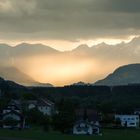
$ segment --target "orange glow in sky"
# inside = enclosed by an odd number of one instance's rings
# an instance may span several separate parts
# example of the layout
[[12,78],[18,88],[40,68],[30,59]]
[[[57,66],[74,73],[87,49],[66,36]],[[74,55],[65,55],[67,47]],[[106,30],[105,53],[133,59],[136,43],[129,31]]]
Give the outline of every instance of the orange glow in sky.
[[[14,65],[21,71],[27,74],[35,80],[40,82],[43,83],[50,83],[56,86],[62,86],[70,84],[81,81],[93,83],[100,79],[102,79],[112,72],[118,67],[125,64],[129,63],[128,60],[122,61],[124,60],[113,60],[109,58],[104,59],[104,57],[102,58],[97,58],[93,56],[88,56],[88,54],[83,56],[82,54],[74,54],[70,52],[64,52],[66,53],[61,53],[53,55],[43,55],[29,56],[27,59],[26,57],[22,58],[15,59]],[[47,45],[51,47],[54,46],[55,49],[62,51],[71,50],[75,48],[79,45],[82,44],[86,44],[90,46],[101,43],[101,42],[105,42],[109,44],[116,44],[121,42],[123,41],[128,42],[134,37],[130,37],[127,39],[122,40],[118,39],[108,39],[88,40],[80,40],[76,42],[62,41],[58,40],[36,41],[25,41],[28,43],[42,43]],[[16,42],[9,42],[9,44],[15,45],[22,42],[18,42],[14,41]]]

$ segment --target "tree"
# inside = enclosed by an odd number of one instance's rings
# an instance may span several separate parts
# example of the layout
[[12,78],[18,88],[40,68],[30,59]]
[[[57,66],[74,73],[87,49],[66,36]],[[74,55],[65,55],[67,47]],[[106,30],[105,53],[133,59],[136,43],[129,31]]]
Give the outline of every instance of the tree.
[[59,113],[54,116],[53,119],[53,124],[52,122],[54,130],[57,130],[63,133],[68,133],[73,126],[74,121],[75,117],[74,108],[75,110],[75,104],[72,103],[71,100],[67,99],[64,100],[63,98],[60,102],[59,107]]
[[30,109],[32,110],[28,111],[26,115],[27,115],[27,120],[26,118],[27,121],[26,122],[30,124],[42,125],[44,122],[46,118],[45,117],[43,114],[44,113],[41,113],[37,108],[33,108],[35,109]]
[[47,131],[49,130],[50,126],[50,124],[51,120],[49,116],[45,115],[36,108],[32,109],[26,113],[26,122],[29,124],[37,125],[43,127],[44,130]]
[[120,128],[121,126],[121,122],[120,118],[116,118],[115,121],[115,127]]

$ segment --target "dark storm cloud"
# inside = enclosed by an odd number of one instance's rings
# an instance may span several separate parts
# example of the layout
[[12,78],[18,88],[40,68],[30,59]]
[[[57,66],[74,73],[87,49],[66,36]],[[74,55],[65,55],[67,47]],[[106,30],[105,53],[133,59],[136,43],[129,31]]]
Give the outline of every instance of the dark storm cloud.
[[83,39],[87,39],[105,37],[117,37],[133,35],[140,35],[140,0],[21,0],[23,1],[17,0],[0,0],[0,38],[3,39],[65,39],[70,40],[82,38]]

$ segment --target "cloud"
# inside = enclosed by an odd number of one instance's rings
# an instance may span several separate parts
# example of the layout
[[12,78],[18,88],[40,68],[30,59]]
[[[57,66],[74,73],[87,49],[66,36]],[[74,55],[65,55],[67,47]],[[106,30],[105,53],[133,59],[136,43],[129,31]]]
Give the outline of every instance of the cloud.
[[15,0],[0,0],[0,39],[32,39],[36,40],[45,39],[51,39],[72,40],[83,39],[106,38],[119,38],[128,36],[133,35],[140,35],[140,7],[139,9],[140,1],[138,0],[102,0],[72,0],[68,1],[64,0],[21,0],[23,1]]

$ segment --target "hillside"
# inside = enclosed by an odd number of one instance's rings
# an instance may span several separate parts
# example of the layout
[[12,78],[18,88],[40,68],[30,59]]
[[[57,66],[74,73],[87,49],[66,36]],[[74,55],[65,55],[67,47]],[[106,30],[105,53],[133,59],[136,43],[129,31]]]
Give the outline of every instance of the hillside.
[[112,74],[108,75],[105,79],[97,81],[96,83],[95,81],[95,85],[111,85],[109,86],[116,85],[121,85],[136,84],[140,84],[140,64],[129,64],[131,65],[127,65],[120,67],[113,72]]
[[28,93],[28,92],[27,88],[14,82],[9,80],[5,80],[5,79],[0,77],[0,95],[1,97],[4,96],[8,99],[12,97],[14,98],[18,98],[16,97],[21,96],[22,93]]
[[53,85],[49,84],[43,84],[36,81],[28,75],[22,72],[18,69],[14,67],[8,67],[0,66],[0,76],[4,78],[6,80],[11,80],[22,85],[27,86],[44,86],[42,87],[46,86],[50,87]]

